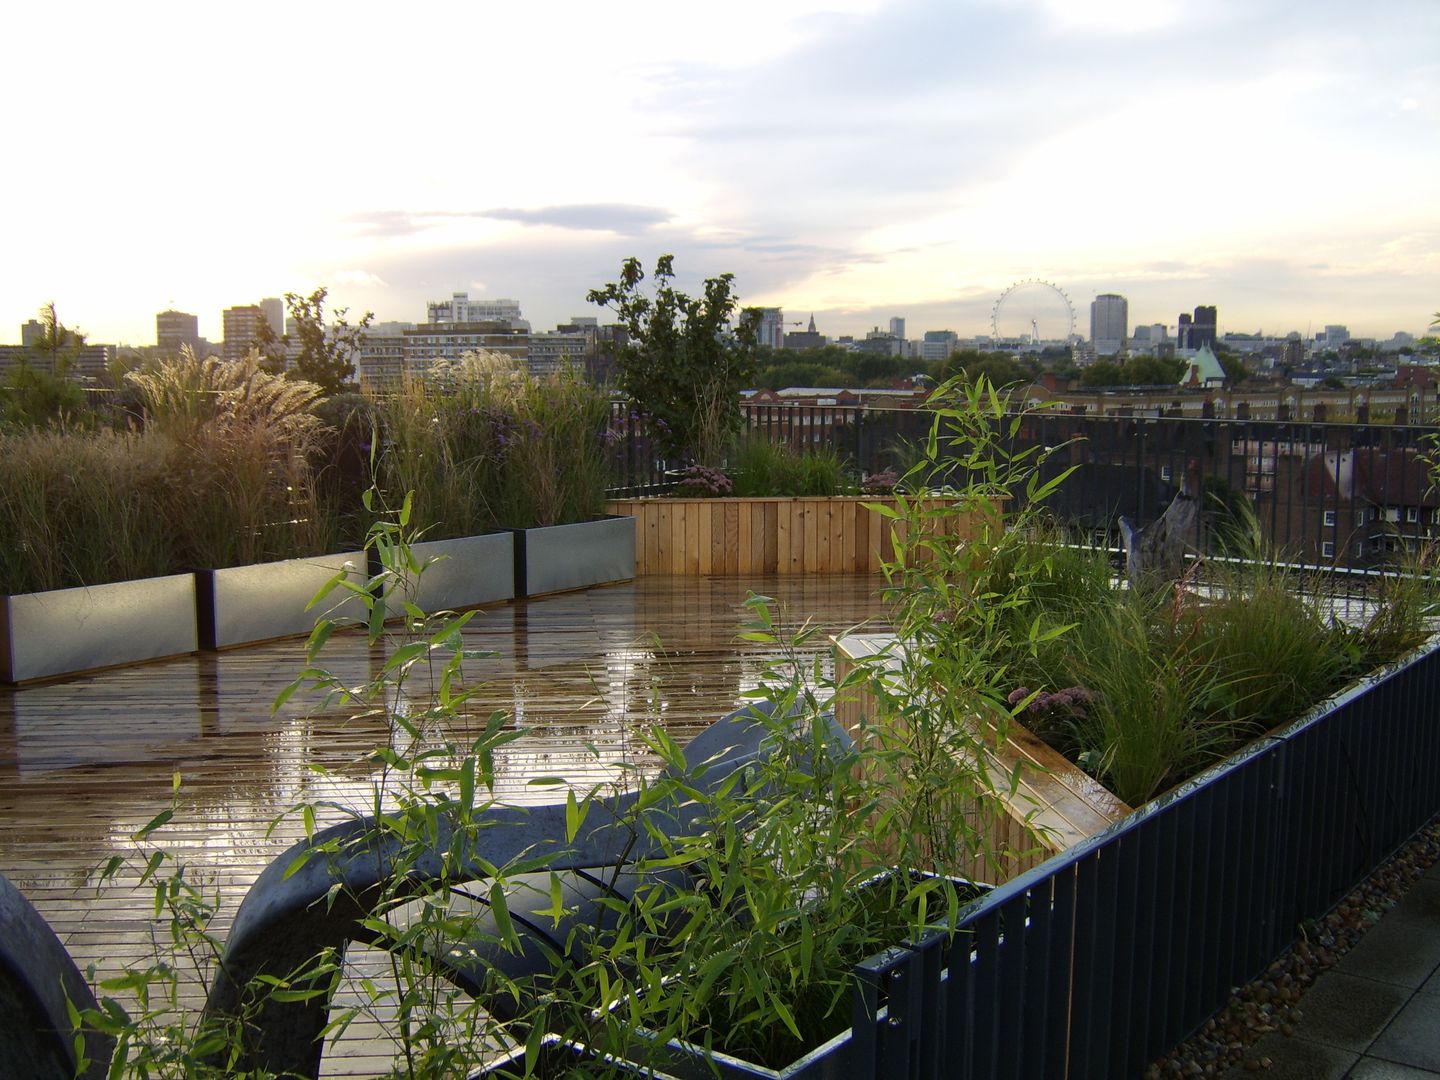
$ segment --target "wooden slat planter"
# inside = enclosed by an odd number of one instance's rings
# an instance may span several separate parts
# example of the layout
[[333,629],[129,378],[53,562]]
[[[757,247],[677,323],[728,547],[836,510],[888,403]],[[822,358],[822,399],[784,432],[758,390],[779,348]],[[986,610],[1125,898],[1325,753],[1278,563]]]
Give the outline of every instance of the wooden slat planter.
[[[1019,764],[1019,781],[1014,792],[979,798],[975,809],[977,822],[986,840],[984,850],[996,853],[957,870],[973,879],[1003,883],[1101,831],[1131,812],[1131,807],[1019,724],[1010,724],[1006,739],[997,744],[993,728],[987,729],[985,768],[1003,786]],[[886,654],[896,640],[889,634],[855,634],[835,640],[837,681],[859,664],[878,662],[889,668],[898,667],[899,659]],[[834,709],[838,723],[858,737],[862,718],[874,721],[880,708],[867,687],[837,700]]]
[[[865,505],[894,501],[866,497],[788,498],[654,498],[615,500],[607,503],[607,512],[636,518],[636,573],[741,576],[764,573],[871,573],[880,571],[882,561],[894,559],[890,520]],[[924,505],[941,507],[943,500],[927,500]],[[902,534],[905,524],[894,522]]]

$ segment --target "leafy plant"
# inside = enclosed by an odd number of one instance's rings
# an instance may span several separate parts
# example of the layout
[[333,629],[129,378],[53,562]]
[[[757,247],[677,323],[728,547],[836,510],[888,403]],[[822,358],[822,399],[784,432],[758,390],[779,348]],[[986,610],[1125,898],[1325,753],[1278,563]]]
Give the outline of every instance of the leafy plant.
[[348,308],[341,308],[333,310],[327,327],[324,310],[328,289],[319,286],[308,296],[287,292],[284,297],[289,318],[293,321],[299,350],[295,363],[296,377],[312,383],[328,394],[338,393],[354,379],[354,358],[374,317],[373,312],[366,312],[355,326],[347,321]]
[[796,450],[786,444],[763,437],[751,437],[740,444],[732,471],[736,495],[743,497],[826,497],[841,494],[846,486],[844,463],[832,448]]
[[[176,776],[172,804],[134,834],[136,857],[112,859],[98,874],[101,887],[112,888],[131,877],[153,892],[158,929],[147,961],[99,984],[100,1008],[72,1016],[79,1030],[112,1035],[116,1049],[107,1074],[116,1080],[270,1075],[257,1031],[270,1007],[330,997],[344,979],[356,990],[356,1004],[332,1006],[325,1035],[335,1038],[362,1015],[381,1025],[395,1041],[394,1075],[412,1078],[466,1075],[509,1030],[443,977],[431,959],[460,941],[492,941],[498,949],[519,947],[502,902],[508,874],[536,868],[523,860],[497,867],[481,886],[494,906],[496,930],[452,901],[466,892],[477,861],[472,854],[494,800],[494,755],[501,746],[521,736],[500,713],[470,716],[473,688],[465,683],[462,631],[474,613],[426,616],[408,601],[406,591],[425,572],[410,543],[412,505],[387,510],[372,491],[366,501],[376,520],[367,539],[383,569],[362,586],[338,574],[315,599],[317,606],[338,589],[361,599],[368,613],[364,623],[368,646],[387,656],[375,677],[358,686],[326,669],[322,655],[337,626],[322,618],[306,645],[306,669],[275,699],[276,710],[300,692],[318,694],[323,707],[382,717],[389,739],[361,756],[375,771],[370,800],[354,807],[313,800],[297,803],[281,816],[299,821],[310,843],[287,869],[292,874],[310,860],[344,860],[386,844],[386,871],[377,890],[347,896],[338,885],[326,898],[327,905],[350,903],[363,907],[365,932],[383,948],[387,973],[354,974],[338,950],[321,946],[290,969],[264,969],[231,996],[211,992],[211,1009],[195,1009],[226,962],[225,944],[211,927],[220,899],[211,883],[199,883],[157,842],[176,819],[180,779]],[[318,824],[338,811],[346,818],[372,814],[372,828],[326,835]]]
[[757,312],[750,308],[741,313],[732,334],[730,323],[739,309],[731,273],[704,280],[701,296],[693,297],[674,287],[673,255],[662,255],[655,265],[653,296],[641,288],[645,275],[637,258],[625,259],[618,280],[586,293],[588,302],[614,309],[630,340],[616,354],[620,390],[646,411],[649,430],[668,460],[718,467],[731,435],[741,424],[738,392],[750,385],[755,369]]
[[166,505],[172,477],[173,450],[164,440],[132,433],[33,430],[0,435],[0,456],[6,463],[0,474],[0,592],[23,593],[153,576],[170,572],[174,565],[174,536],[168,518],[156,509]]
[[454,364],[438,364],[427,377],[409,377],[397,393],[375,400],[386,442],[379,459],[380,483],[387,492],[412,492],[415,517],[432,539],[470,535],[498,527],[534,527],[586,520],[602,514],[608,473],[603,447],[609,408],[605,396],[569,369],[545,378],[532,378],[513,359],[484,351],[471,353]]

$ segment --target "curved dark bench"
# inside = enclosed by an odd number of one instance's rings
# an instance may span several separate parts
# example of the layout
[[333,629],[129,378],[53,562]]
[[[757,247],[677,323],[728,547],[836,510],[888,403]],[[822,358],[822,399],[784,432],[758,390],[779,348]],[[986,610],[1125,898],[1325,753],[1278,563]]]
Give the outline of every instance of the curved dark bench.
[[87,1031],[84,1045],[89,1066],[78,1074],[66,999],[81,1011],[98,1007],[88,984],[50,926],[9,880],[0,874],[0,1073],[32,1080],[100,1080],[106,1075],[114,1046],[114,1038]]
[[[568,842],[565,803],[486,811],[484,827],[460,838],[443,817],[436,840],[417,861],[401,888],[412,895],[440,883],[456,885],[488,878],[487,868],[527,863],[544,867],[541,873],[507,876],[507,907],[522,943],[518,952],[500,949],[483,888],[469,897],[476,918],[463,938],[429,959],[441,974],[471,994],[484,995],[486,1007],[497,1016],[514,1015],[518,1003],[506,995],[492,993],[496,983],[549,971],[561,951],[575,947],[571,929],[601,929],[615,914],[615,900],[627,901],[641,880],[658,880],[629,868],[659,847],[638,819],[677,836],[694,829],[705,808],[691,798],[673,796],[636,809],[638,794],[631,792],[593,805],[574,839]],[[205,1008],[210,1019],[239,1022],[240,1057],[234,1066],[305,1077],[318,1077],[329,1004],[329,977],[318,976],[298,986],[322,991],[302,1001],[277,1001],[255,983],[266,974],[298,985],[291,976],[327,949],[340,959],[349,943],[383,944],[362,923],[394,880],[391,869],[401,844],[367,817],[329,828],[293,846],[266,867],[241,903]],[[757,703],[731,713],[706,729],[684,749],[685,773],[692,787],[713,791],[739,769],[769,755],[775,723],[771,703]],[[538,909],[550,907],[550,871],[561,873],[565,907],[576,909],[558,925]],[[844,748],[850,740],[827,714],[826,745]],[[311,858],[287,878],[286,873],[306,850],[321,844],[339,848]]]

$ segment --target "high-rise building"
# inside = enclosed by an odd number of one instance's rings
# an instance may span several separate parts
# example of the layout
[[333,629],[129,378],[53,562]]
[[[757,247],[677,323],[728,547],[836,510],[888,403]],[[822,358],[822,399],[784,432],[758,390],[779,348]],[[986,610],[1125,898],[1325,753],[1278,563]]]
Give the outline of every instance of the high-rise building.
[[258,305],[270,329],[278,339],[285,331],[285,305],[282,299],[273,297],[261,299]]
[[158,347],[168,353],[178,353],[182,346],[189,345],[193,350],[199,347],[198,319],[196,315],[173,310],[167,310],[156,315],[156,342]]
[[1217,308],[1213,305],[1206,306],[1202,305],[1194,309],[1193,323],[1190,330],[1190,349],[1198,349],[1204,346],[1214,347],[1217,339]]
[[243,359],[251,348],[261,337],[261,328],[266,319],[260,305],[252,304],[225,309],[222,314],[223,337],[222,358],[227,361],[237,361]]
[[451,323],[510,322],[528,332],[529,324],[523,319],[519,303],[511,299],[481,300],[470,300],[466,292],[453,293],[450,300],[427,303],[427,321],[432,324]]
[[37,320],[31,319],[21,326],[21,344],[26,347],[33,347],[38,345],[44,340],[45,326]]
[[1193,347],[1191,343],[1192,318],[1190,314],[1181,312],[1178,317],[1177,330],[1177,347],[1181,350],[1188,350]]
[[905,340],[906,319],[902,317],[892,317],[889,322],[890,332],[891,336],[899,340]]
[[1120,352],[1125,343],[1128,329],[1128,300],[1119,294],[1099,294],[1091,304],[1091,317],[1090,338],[1096,356],[1112,356]]
[[759,308],[760,318],[757,327],[757,342],[760,346],[778,350],[784,347],[784,325],[782,308]]

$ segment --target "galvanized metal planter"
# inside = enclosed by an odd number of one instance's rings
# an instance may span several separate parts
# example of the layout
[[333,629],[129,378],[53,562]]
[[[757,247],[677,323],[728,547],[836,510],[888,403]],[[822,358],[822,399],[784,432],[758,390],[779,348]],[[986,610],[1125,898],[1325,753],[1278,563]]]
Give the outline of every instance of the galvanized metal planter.
[[629,516],[609,516],[589,521],[553,526],[512,530],[514,537],[515,597],[533,596],[634,579],[636,567],[636,519]]
[[[458,610],[515,597],[514,555],[515,537],[510,531],[450,539],[418,542],[410,545],[414,555],[426,568],[417,580],[407,578],[404,587],[407,599],[427,613],[444,610]],[[379,570],[378,566],[371,566],[372,572]]]
[[195,575],[185,574],[19,595],[0,595],[0,678],[11,684],[194,652],[198,647]]
[[311,611],[305,608],[323,585],[344,569],[349,571],[349,578],[358,584],[366,581],[366,552],[354,551],[260,564],[203,571],[196,574],[199,636],[201,648],[214,650],[292,635],[309,634],[318,618],[364,620],[366,610],[360,600],[344,590],[337,591]]

